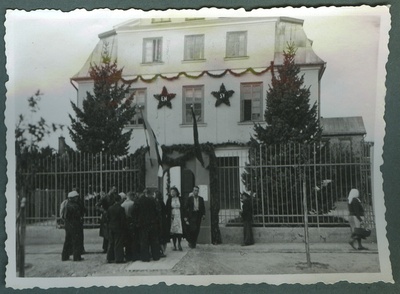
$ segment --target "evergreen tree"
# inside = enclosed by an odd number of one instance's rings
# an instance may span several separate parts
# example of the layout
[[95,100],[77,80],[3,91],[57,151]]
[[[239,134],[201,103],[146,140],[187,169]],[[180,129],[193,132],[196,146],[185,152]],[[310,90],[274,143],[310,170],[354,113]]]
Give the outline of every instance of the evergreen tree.
[[[312,191],[316,185],[314,178],[314,170],[309,166],[321,152],[319,143],[315,145],[316,150],[312,144],[320,141],[321,133],[316,102],[310,107],[310,89],[304,86],[304,76],[300,76],[300,66],[295,63],[296,49],[293,44],[288,44],[287,50],[283,52],[283,64],[277,70],[277,75],[272,70],[272,79],[267,94],[266,100],[267,108],[264,114],[264,118],[268,125],[264,127],[259,123],[254,125],[254,136],[251,140],[248,165],[242,175],[242,180],[247,190],[253,192],[257,197],[253,203],[255,214],[274,216],[268,220],[275,222],[297,222],[301,221],[303,197],[302,192],[303,175],[307,174],[307,191]],[[311,198],[307,205],[311,208],[315,204]],[[293,216],[288,219],[286,216]]]
[[320,141],[321,132],[317,110],[317,105],[315,102],[310,108],[310,89],[304,86],[304,76],[299,76],[300,71],[300,67],[295,63],[296,49],[293,44],[288,44],[287,50],[283,52],[284,57],[284,61],[282,66],[278,68],[278,75],[276,75],[272,69],[272,80],[268,90],[266,102],[267,106],[264,117],[267,124],[266,129],[259,124],[255,124],[254,129],[256,138],[260,142],[269,145],[293,142],[298,143],[310,143]]
[[129,90],[129,86],[120,83],[123,70],[118,68],[116,61],[111,61],[106,45],[102,55],[102,63],[99,65],[91,65],[89,73],[94,82],[93,94],[87,92],[87,96],[83,103],[83,107],[81,110],[75,103],[71,102],[76,118],[69,115],[71,122],[71,127],[69,130],[71,138],[75,143],[79,151],[93,153],[105,152],[109,154],[118,156],[127,154],[130,140],[132,134],[132,130],[124,131],[125,127],[135,114],[135,108],[132,104],[133,95],[127,98],[126,97]]

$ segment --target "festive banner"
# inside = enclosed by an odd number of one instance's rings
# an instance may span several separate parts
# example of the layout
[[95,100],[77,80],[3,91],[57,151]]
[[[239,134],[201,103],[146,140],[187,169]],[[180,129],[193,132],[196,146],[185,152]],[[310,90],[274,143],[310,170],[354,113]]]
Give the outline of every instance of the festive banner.
[[236,77],[243,75],[249,72],[257,76],[262,75],[267,72],[272,70],[273,65],[272,61],[270,66],[260,71],[259,72],[252,68],[248,68],[238,73],[230,69],[225,69],[222,73],[218,74],[214,74],[206,70],[196,75],[192,75],[185,72],[180,72],[173,76],[166,76],[162,74],[156,74],[150,78],[145,78],[141,75],[136,76],[134,79],[129,80],[121,78],[122,82],[127,84],[131,84],[140,80],[141,81],[148,83],[154,82],[158,77],[164,79],[168,81],[172,81],[178,79],[182,76],[189,78],[196,79],[200,78],[205,75],[215,78],[223,78],[226,74],[230,74]]

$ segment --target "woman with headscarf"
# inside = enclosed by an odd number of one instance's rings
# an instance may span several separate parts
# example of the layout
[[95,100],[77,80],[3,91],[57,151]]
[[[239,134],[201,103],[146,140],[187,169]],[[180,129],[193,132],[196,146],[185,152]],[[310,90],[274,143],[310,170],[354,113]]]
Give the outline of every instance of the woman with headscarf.
[[181,241],[183,234],[183,210],[184,212],[183,202],[180,196],[179,190],[175,186],[170,189],[170,195],[167,201],[166,206],[167,220],[169,223],[169,230],[173,243],[173,250],[176,251],[177,249],[176,245],[176,241],[178,241],[178,250],[182,252]]
[[354,245],[354,243],[357,239],[358,244],[358,250],[367,250],[367,248],[363,247],[361,243],[361,241],[362,237],[356,233],[355,232],[355,228],[360,228],[364,221],[364,211],[363,207],[359,198],[359,191],[356,189],[351,189],[348,198],[349,220],[349,221],[351,228],[352,234],[349,243],[354,249],[357,249]]

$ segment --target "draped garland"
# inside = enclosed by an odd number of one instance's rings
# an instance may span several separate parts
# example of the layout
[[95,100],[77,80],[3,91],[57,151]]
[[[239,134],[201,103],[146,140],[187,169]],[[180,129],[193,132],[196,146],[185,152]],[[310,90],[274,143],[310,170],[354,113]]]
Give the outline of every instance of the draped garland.
[[[217,168],[217,158],[215,154],[215,148],[220,147],[236,145],[237,146],[248,146],[248,144],[230,142],[219,144],[207,143],[199,144],[202,152],[209,156],[209,165],[205,168],[209,170],[210,190],[210,200],[211,222],[211,240],[214,245],[223,243],[219,227],[219,217],[220,203],[218,195],[220,191],[219,190]],[[169,146],[162,145],[163,152],[163,156],[162,160],[164,164],[170,167],[177,166],[185,167],[187,161],[193,158],[196,158],[195,149],[194,145],[190,144],[176,144]],[[181,154],[177,157],[174,158],[170,156],[175,152]]]
[[258,72],[252,68],[248,68],[238,73],[235,72],[231,69],[225,69],[222,73],[218,74],[214,74],[207,70],[202,71],[199,75],[192,75],[186,72],[180,72],[174,76],[170,77],[163,74],[156,74],[151,78],[144,78],[142,74],[133,79],[127,79],[121,78],[121,81],[126,84],[131,84],[140,80],[146,83],[150,83],[154,82],[158,78],[160,78],[169,81],[173,81],[180,78],[182,76],[193,79],[197,79],[202,77],[205,75],[209,76],[213,78],[220,78],[224,76],[228,73],[236,77],[239,77],[249,72],[257,76],[262,75],[267,72],[273,69],[273,61],[270,66]]

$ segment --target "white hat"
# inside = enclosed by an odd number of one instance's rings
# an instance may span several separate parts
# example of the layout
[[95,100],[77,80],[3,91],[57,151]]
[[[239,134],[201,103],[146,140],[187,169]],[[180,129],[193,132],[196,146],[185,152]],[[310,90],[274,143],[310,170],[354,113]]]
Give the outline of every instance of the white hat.
[[126,194],[124,192],[120,192],[119,195],[122,199],[123,199],[127,198]]
[[72,191],[68,193],[68,198],[72,198],[80,195],[78,193],[77,191]]

